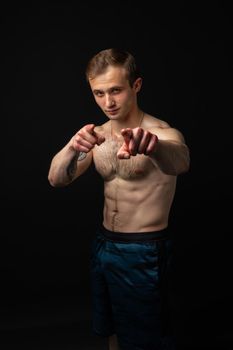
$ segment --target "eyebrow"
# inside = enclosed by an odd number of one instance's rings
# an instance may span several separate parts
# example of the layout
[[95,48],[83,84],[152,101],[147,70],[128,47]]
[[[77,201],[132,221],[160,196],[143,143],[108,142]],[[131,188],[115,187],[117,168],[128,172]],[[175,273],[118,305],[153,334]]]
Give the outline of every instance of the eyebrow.
[[[115,89],[121,89],[124,87],[120,86],[114,86],[106,90],[106,92],[110,92],[114,90]],[[94,93],[99,92],[104,92],[104,90],[102,89],[94,89],[93,91]]]

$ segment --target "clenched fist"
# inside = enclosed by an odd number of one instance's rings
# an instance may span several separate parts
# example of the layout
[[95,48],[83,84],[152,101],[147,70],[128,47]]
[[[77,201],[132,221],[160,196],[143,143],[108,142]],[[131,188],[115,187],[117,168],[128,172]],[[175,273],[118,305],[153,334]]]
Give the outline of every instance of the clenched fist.
[[79,152],[83,152],[87,153],[91,151],[96,144],[99,145],[105,141],[105,138],[94,130],[95,126],[94,124],[87,124],[76,133],[73,138],[72,145],[75,150]]
[[121,131],[121,135],[123,136],[124,140],[123,144],[119,150],[117,154],[118,158],[121,159],[128,159],[132,156],[134,156],[138,154],[143,154],[148,155],[152,153],[156,148],[158,141],[158,137],[150,132],[139,127],[133,129],[129,128],[123,129]]

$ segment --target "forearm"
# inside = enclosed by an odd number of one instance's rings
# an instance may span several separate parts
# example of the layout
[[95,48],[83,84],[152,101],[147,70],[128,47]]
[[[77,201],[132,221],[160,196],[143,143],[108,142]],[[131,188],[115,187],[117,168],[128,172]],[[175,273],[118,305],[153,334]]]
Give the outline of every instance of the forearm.
[[55,187],[60,187],[68,185],[70,183],[75,179],[77,171],[77,161],[79,154],[79,152],[74,149],[71,145],[71,141],[58,153],[56,154],[52,160],[51,165],[49,170],[48,179],[51,185]]
[[166,174],[176,176],[180,174],[188,171],[190,161],[189,150],[186,144],[174,141],[159,140],[155,151],[151,154],[149,156],[154,163]]

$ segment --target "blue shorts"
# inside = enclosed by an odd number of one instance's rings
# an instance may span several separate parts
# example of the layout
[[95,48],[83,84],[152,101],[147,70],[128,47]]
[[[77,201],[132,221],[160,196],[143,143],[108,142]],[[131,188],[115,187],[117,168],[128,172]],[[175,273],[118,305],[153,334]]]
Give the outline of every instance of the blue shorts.
[[91,276],[92,298],[93,322],[93,331],[97,334],[105,337],[116,334],[118,338],[118,342],[121,350],[143,350],[166,349],[174,349],[173,340],[166,334],[169,317],[169,309],[167,306],[166,279],[171,256],[171,241],[168,236],[168,229],[155,232],[141,233],[115,233],[102,228],[98,230],[97,235],[93,242],[91,258]]

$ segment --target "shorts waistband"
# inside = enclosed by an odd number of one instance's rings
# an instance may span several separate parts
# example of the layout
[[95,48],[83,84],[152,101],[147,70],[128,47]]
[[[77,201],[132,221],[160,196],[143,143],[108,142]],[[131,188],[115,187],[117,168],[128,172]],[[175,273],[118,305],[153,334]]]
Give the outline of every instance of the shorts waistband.
[[123,232],[114,232],[107,229],[103,226],[101,226],[99,231],[104,237],[107,240],[119,242],[124,242],[151,241],[167,239],[169,238],[169,233],[168,228],[164,228],[164,229],[158,231],[146,232],[138,232],[140,233],[134,232],[127,233]]

